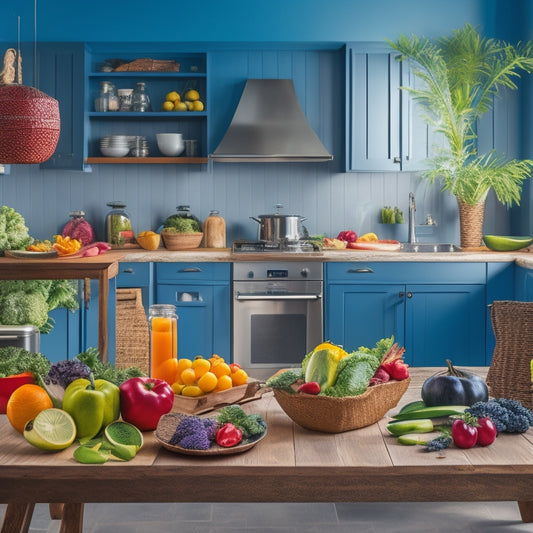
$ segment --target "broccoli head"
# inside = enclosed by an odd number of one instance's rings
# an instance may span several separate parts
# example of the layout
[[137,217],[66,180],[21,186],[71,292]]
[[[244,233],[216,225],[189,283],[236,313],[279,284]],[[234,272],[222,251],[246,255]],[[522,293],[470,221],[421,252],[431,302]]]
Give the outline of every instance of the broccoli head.
[[201,232],[202,230],[200,223],[194,219],[177,215],[172,215],[166,219],[164,223],[164,228],[172,228],[175,232],[180,233],[184,233]]
[[28,234],[28,229],[25,224],[25,221],[21,214],[14,209],[7,206],[0,206],[0,250],[23,250],[34,241]]
[[0,323],[7,325],[21,325],[30,324],[34,325],[40,329],[45,327],[48,321],[48,305],[44,296],[40,292],[26,293],[23,291],[16,291],[0,296]]

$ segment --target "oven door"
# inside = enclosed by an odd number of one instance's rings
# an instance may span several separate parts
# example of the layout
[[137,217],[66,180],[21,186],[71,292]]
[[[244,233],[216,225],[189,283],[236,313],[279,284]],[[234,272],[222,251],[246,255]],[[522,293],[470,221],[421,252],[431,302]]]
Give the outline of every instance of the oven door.
[[244,368],[281,368],[299,365],[306,354],[322,341],[322,282],[316,281],[285,282],[282,287],[268,288],[268,283],[235,282],[234,287],[233,338],[234,342],[233,359]]

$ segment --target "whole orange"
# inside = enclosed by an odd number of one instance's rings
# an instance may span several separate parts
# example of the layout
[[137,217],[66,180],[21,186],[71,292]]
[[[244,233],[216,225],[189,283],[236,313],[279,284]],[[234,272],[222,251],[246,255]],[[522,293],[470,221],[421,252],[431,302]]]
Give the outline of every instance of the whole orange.
[[25,425],[39,413],[44,410],[53,407],[53,403],[48,394],[42,387],[34,384],[25,384],[15,390],[9,399],[6,408],[6,414],[8,419],[11,424],[18,432],[23,433]]

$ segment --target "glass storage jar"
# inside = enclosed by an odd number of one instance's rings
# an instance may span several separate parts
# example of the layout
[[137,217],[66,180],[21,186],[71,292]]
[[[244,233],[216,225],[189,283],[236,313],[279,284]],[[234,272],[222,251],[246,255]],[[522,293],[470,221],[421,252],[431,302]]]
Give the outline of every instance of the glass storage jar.
[[132,94],[132,110],[135,112],[148,112],[152,111],[151,105],[150,98],[147,92],[145,82],[138,82]]
[[123,246],[126,244],[131,244],[135,242],[130,218],[128,214],[125,210],[127,204],[117,201],[116,201],[105,204],[113,209],[107,214],[105,224],[106,238],[107,242],[113,246]]
[[99,112],[118,111],[119,109],[119,101],[116,89],[114,85],[109,81],[101,81],[100,84],[100,92],[98,96],[95,101],[95,111]]
[[64,237],[68,236],[81,242],[83,246],[90,244],[94,241],[94,231],[90,223],[85,218],[85,212],[81,210],[73,211],[69,213],[70,218],[69,222],[67,222],[62,231],[62,236]]
[[226,226],[224,218],[220,216],[218,210],[211,210],[208,216],[204,222],[204,240],[206,248],[226,248]]
[[[177,323],[178,317],[176,313],[176,306],[171,304],[154,304],[149,307],[150,349],[150,377],[165,380],[171,385],[175,382],[177,371]],[[171,360],[175,360],[175,363],[167,363]]]
[[[176,207],[177,213],[168,216],[163,225],[165,227],[174,227],[180,232],[202,232],[202,224],[199,218],[192,213],[189,205],[180,205]],[[185,225],[185,227],[182,226],[181,219],[188,221]]]

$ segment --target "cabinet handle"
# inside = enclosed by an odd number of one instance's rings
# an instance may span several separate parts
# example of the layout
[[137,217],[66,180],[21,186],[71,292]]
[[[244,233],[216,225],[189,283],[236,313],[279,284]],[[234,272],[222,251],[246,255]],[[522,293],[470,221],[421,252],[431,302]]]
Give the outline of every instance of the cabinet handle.
[[187,267],[189,268],[184,268],[178,271],[179,272],[185,273],[196,272],[201,272],[201,269],[196,267]]
[[127,268],[122,271],[124,273],[134,273],[134,272],[133,268],[129,267],[131,268]]
[[401,162],[401,157],[397,157],[399,156],[395,157],[394,156],[393,162],[396,164],[400,164]]
[[347,273],[358,273],[356,274],[363,273],[373,273],[373,271],[371,268],[367,267],[364,268],[350,269],[347,270]]
[[407,298],[410,298],[408,299],[412,298],[413,295],[412,292],[407,292]]
[[402,291],[400,292],[399,293],[399,297],[402,298],[406,297],[410,299],[411,298],[413,297],[413,293],[412,292],[408,292],[406,293]]

